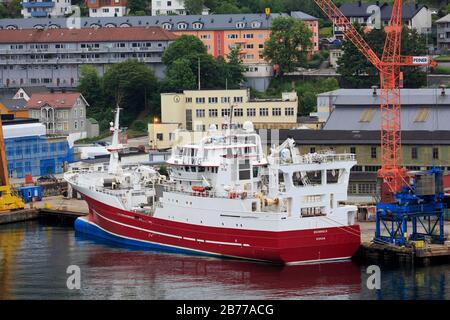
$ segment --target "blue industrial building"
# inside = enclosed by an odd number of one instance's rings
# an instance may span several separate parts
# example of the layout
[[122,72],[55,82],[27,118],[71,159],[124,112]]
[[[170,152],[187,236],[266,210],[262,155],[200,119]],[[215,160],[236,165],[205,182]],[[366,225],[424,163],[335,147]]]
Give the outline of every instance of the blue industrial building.
[[45,126],[41,124],[35,119],[20,119],[16,118],[3,120],[3,128],[4,132],[6,157],[8,162],[8,170],[11,177],[16,178],[24,178],[27,173],[33,176],[40,176],[48,174],[54,174],[63,173],[63,169],[64,163],[74,162],[74,149],[69,147],[67,137],[49,136],[45,134]]

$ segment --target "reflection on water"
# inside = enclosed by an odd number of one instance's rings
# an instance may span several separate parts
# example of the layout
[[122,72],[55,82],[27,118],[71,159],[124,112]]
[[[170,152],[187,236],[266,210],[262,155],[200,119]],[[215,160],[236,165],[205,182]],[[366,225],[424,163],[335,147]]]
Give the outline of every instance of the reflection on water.
[[[0,299],[318,299],[448,299],[450,295],[450,285],[446,279],[450,278],[448,265],[419,268],[408,267],[394,268],[382,267],[382,289],[378,291],[368,290],[365,285],[367,278],[364,267],[351,262],[315,265],[281,267],[230,260],[224,260],[147,251],[139,251],[115,246],[76,234],[71,227],[43,225],[35,221],[17,224],[0,226]],[[81,269],[81,290],[68,290],[66,286],[67,277],[66,270],[69,265],[78,265]]]

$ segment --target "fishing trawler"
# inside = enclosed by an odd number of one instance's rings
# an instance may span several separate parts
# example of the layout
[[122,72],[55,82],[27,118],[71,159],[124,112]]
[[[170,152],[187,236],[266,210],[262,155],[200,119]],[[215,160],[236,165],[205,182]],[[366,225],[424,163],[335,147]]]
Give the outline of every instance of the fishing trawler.
[[75,226],[76,230],[124,244],[174,252],[243,259],[281,264],[312,263],[349,259],[357,250],[360,244],[360,229],[355,223],[357,206],[339,204],[346,200],[350,170],[356,163],[354,154],[337,154],[333,151],[300,155],[293,139],[288,139],[280,145],[271,147],[269,156],[265,156],[260,136],[254,130],[252,123],[246,122],[241,129],[233,128],[231,124],[223,130],[219,130],[213,125],[209,128],[208,133],[199,143],[174,147],[167,164],[170,168],[170,179],[165,180],[152,169],[140,169],[133,178],[121,172],[117,153],[119,148],[117,135],[119,117],[117,111],[108,174],[109,180],[92,173],[69,172],[64,177],[83,197],[89,205],[89,215],[76,220]]

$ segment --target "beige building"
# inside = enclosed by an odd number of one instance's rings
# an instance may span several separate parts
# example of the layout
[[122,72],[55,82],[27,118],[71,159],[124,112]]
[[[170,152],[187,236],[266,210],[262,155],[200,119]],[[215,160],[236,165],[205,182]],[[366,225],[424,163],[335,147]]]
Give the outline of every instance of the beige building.
[[155,121],[149,124],[149,143],[153,148],[162,149],[170,148],[172,145],[184,142],[195,141],[202,137],[212,124],[219,128],[225,128],[230,120],[240,128],[247,121],[251,121],[256,129],[291,129],[297,127],[297,120],[298,100],[296,92],[285,92],[280,98],[272,99],[251,99],[249,91],[244,89],[236,90],[187,90],[182,93],[167,93],[161,94],[161,121]]

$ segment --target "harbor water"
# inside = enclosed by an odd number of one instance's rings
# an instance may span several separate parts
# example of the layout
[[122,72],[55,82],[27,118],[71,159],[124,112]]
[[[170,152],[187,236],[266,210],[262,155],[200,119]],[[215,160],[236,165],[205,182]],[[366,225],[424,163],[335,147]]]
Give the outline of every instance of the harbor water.
[[[30,221],[0,226],[0,299],[212,299],[418,299],[450,299],[450,268],[449,264],[420,267],[408,265],[394,266],[380,265],[381,275],[380,289],[369,289],[367,285],[368,276],[367,265],[361,265],[351,261],[316,265],[278,266],[232,260],[225,260],[131,249],[100,241],[75,232],[71,226]],[[68,266],[78,266],[80,271],[80,289],[67,289]]]

